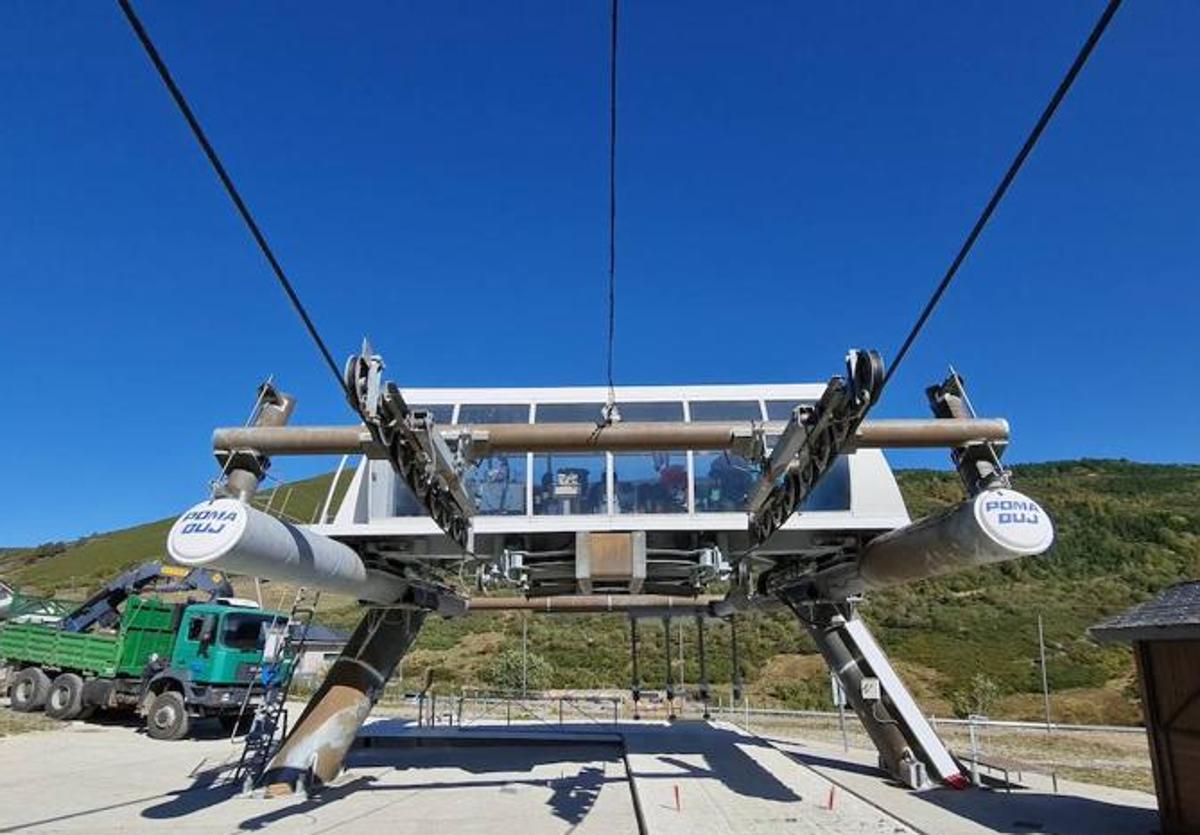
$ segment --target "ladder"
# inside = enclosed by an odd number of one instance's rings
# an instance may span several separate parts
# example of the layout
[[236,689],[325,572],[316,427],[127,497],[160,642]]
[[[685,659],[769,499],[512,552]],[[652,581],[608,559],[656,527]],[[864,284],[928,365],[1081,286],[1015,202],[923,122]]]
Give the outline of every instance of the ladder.
[[[297,664],[303,655],[309,628],[314,618],[320,596],[319,590],[310,596],[306,588],[302,587],[297,590],[282,637],[282,642],[269,660],[265,652],[260,678],[263,685],[262,696],[245,737],[244,747],[234,777],[235,784],[240,782],[246,795],[252,792],[278,745],[287,734],[287,719],[286,702]],[[256,684],[253,680],[248,686],[239,715],[239,724],[247,709]]]

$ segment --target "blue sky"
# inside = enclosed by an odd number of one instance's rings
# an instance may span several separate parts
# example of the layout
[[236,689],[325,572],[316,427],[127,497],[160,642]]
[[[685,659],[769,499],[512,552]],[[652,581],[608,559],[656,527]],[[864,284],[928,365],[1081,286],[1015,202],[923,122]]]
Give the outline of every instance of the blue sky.
[[[1103,5],[1094,3],[825,4],[626,2],[622,19],[617,383],[809,381],[838,372],[846,348],[871,345],[892,354]],[[143,3],[142,16],[337,355],[350,353],[368,333],[401,385],[591,384],[604,381],[608,3],[356,3],[338,10],[317,3]],[[208,443],[211,427],[243,421],[257,382],[270,373],[298,397],[297,423],[346,421],[349,411],[113,3],[10,3],[0,30],[0,254],[1,456],[13,476],[3,492],[0,546],[73,536],[169,515],[199,499],[215,470]],[[977,407],[1012,420],[1015,462],[1100,455],[1150,461],[1200,461],[1191,352],[1197,347],[1200,154],[1198,4],[1127,3],[875,414],[925,416],[923,389],[952,362],[967,375]],[[324,470],[327,460],[277,462],[283,478]],[[942,463],[942,453],[894,456],[899,464]]]

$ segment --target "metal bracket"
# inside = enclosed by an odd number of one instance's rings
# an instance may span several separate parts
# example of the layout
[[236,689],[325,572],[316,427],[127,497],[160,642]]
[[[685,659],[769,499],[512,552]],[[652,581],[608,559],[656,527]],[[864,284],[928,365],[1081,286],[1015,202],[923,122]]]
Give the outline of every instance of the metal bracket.
[[[986,489],[1012,487],[1009,472],[1004,468],[1000,460],[1005,448],[1004,444],[994,444],[988,440],[961,444],[951,450],[951,457],[968,496],[974,496]],[[948,375],[942,383],[926,387],[926,394],[933,414],[940,419],[970,419],[976,416],[966,391],[964,379],[951,367]]]
[[382,381],[384,363],[380,356],[371,353],[369,345],[364,343],[363,352],[347,360],[345,379],[352,407],[359,413],[376,443],[386,451],[388,460],[440,528],[463,549],[469,548],[471,528],[469,519],[475,512],[474,504],[461,479],[462,463],[442,438],[430,414],[411,410],[394,383]]
[[822,477],[833,467],[839,453],[854,440],[855,433],[881,388],[883,376],[883,362],[877,352],[853,350],[846,356],[847,376],[831,378],[819,401],[811,407],[798,407],[778,440],[759,481],[751,492],[748,502],[750,536],[753,544],[758,545],[768,540],[801,505]]

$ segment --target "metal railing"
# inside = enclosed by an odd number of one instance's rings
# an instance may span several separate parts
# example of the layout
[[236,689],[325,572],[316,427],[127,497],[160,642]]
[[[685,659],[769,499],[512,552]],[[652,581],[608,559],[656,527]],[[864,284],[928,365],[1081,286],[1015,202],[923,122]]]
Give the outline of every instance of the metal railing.
[[[974,727],[984,727],[1051,732],[1091,732],[1145,734],[1146,730],[1141,726],[1072,724],[1066,723],[1047,723],[1043,721],[1000,720],[987,717],[966,718],[938,717],[930,714],[927,718],[935,728],[943,726],[967,728]],[[820,719],[837,720],[840,714],[834,711],[750,708],[719,703],[712,708],[712,712],[724,718],[735,718],[739,716]]]

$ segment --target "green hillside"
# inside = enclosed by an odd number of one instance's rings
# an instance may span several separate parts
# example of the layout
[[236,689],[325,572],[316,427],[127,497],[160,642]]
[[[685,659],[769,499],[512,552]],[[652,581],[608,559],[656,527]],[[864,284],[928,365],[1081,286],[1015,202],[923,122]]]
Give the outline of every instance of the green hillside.
[[[169,518],[138,526],[97,535],[72,542],[50,542],[31,548],[0,551],[0,577],[18,586],[29,586],[46,595],[78,596],[123,569],[149,560],[165,558],[165,540],[174,518]],[[310,479],[284,484],[265,490],[255,497],[254,504],[260,508],[270,504],[275,511],[282,507],[285,515],[300,523],[313,521],[324,501],[333,474],[327,474]],[[348,476],[344,475],[335,496],[335,505],[348,484]]]
[[[873,595],[862,611],[879,630],[879,637],[927,708],[942,713],[963,708],[971,697],[985,699],[992,714],[1036,718],[1041,710],[1036,628],[1037,614],[1044,616],[1056,719],[1086,721],[1137,721],[1130,654],[1122,647],[1100,647],[1086,638],[1085,628],[1179,580],[1200,576],[1200,466],[1171,466],[1087,460],[1016,466],[1016,485],[1043,503],[1057,523],[1058,540],[1050,555],[957,574]],[[126,565],[160,556],[170,519],[70,543],[54,543],[0,554],[0,578],[48,593],[78,594]],[[629,674],[627,620],[614,616],[529,617],[529,641],[547,686],[572,687],[626,686]],[[818,708],[827,704],[828,683],[812,648],[789,614],[778,613],[747,618],[739,637],[754,702]],[[521,615],[492,615],[453,620],[430,619],[405,666],[406,678],[435,667],[440,688],[485,684],[503,678],[498,660],[521,646]],[[907,471],[897,474],[913,517],[962,497],[955,475],[943,471]],[[312,519],[330,482],[328,476],[279,487],[274,506],[292,489],[286,512],[304,522]],[[643,627],[643,677],[649,687],[663,681],[662,626],[648,622]],[[710,628],[710,676],[717,682],[729,682],[728,629]],[[334,600],[322,617],[329,624],[350,627],[358,617],[356,608]],[[685,681],[698,679],[693,626],[685,628]],[[677,634],[672,630],[672,649],[677,653]]]

